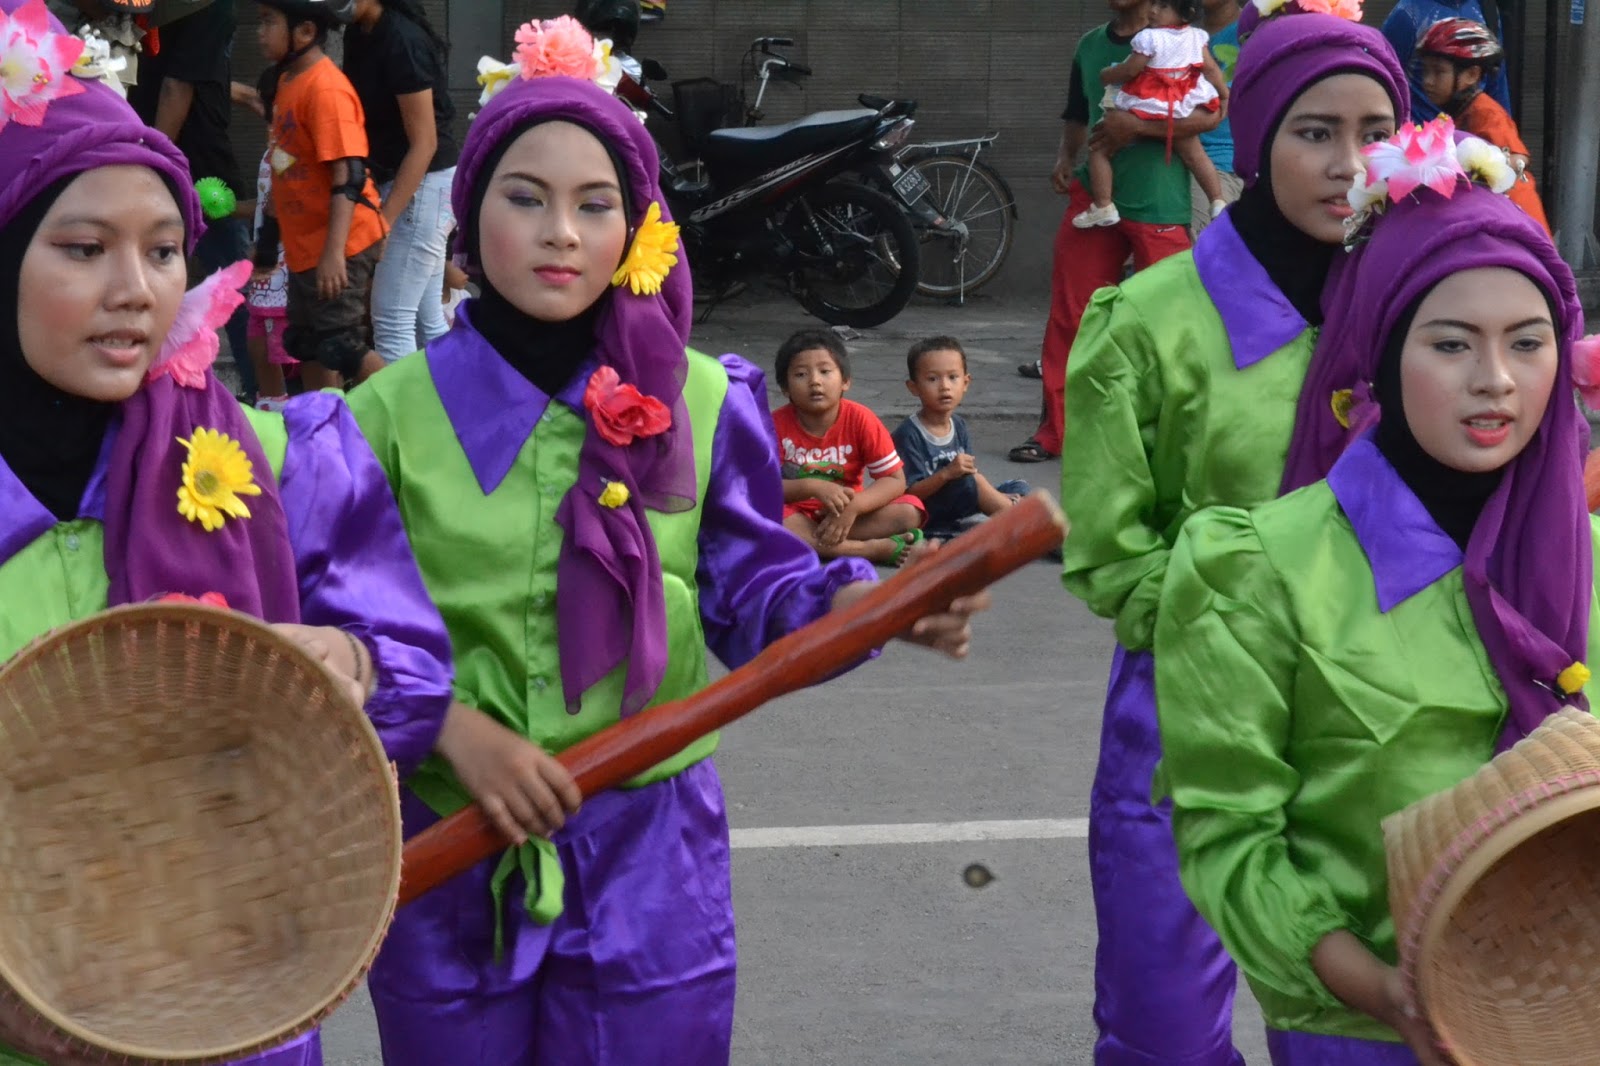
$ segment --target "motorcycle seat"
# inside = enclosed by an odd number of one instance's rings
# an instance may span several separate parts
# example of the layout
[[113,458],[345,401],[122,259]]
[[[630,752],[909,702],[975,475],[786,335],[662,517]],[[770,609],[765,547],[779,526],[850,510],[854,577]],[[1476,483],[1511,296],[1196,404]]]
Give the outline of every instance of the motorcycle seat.
[[707,164],[758,161],[772,165],[789,161],[818,150],[835,147],[859,137],[870,129],[877,119],[877,111],[865,109],[852,109],[818,112],[785,124],[761,127],[729,128],[712,131],[706,138],[703,151]]

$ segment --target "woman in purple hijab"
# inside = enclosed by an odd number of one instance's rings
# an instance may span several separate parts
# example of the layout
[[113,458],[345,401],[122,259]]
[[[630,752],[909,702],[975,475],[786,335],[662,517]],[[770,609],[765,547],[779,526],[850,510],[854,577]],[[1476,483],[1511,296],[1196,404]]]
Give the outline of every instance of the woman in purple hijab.
[[[426,581],[450,628],[457,658],[456,693],[435,758],[405,780],[401,806],[409,834],[476,799],[506,836],[507,849],[399,911],[369,980],[387,1066],[714,1065],[729,1061],[736,959],[726,813],[708,735],[614,791],[587,798],[580,811],[573,781],[552,755],[655,702],[687,697],[708,683],[707,648],[730,667],[861,593],[874,571],[860,559],[826,564],[781,525],[781,485],[762,373],[738,356],[711,357],[687,348],[692,303],[689,274],[659,188],[657,151],[638,116],[601,86],[612,64],[570,17],[521,27],[517,65],[480,63],[493,94],[469,128],[454,181],[463,263],[482,293],[461,309],[452,330],[350,393],[350,404],[393,484]],[[921,621],[916,639],[960,656],[979,597]]]
[[1573,400],[1572,352],[1583,322],[1573,277],[1541,227],[1500,193],[1515,177],[1503,153],[1474,138],[1457,139],[1445,119],[1375,147],[1352,195],[1354,251],[1327,324],[1376,398],[1380,417],[1339,456],[1327,478],[1250,511],[1218,507],[1194,515],[1178,540],[1163,589],[1156,638],[1164,783],[1174,799],[1173,826],[1184,885],[1249,980],[1263,1010],[1275,1066],[1436,1066],[1451,1061],[1415,1011],[1398,973],[1394,921],[1388,908],[1381,820],[1424,797],[1450,788],[1562,706],[1589,707],[1596,534],[1584,497],[1580,463],[1588,429]]
[[[211,371],[219,326],[237,304],[248,263],[222,272],[187,294],[185,259],[204,228],[185,159],[164,135],[143,125],[113,89],[69,74],[82,46],[35,0],[0,0],[0,41],[9,69],[0,98],[0,660],[53,628],[105,608],[169,595],[219,595],[232,607],[282,627],[347,680],[365,705],[391,758],[407,770],[431,751],[450,698],[449,640],[410,554],[388,485],[341,400],[325,396],[304,397],[280,415],[245,411]],[[322,1058],[314,1031],[248,1061],[266,1066],[315,1066]],[[74,1061],[58,1047],[25,1048],[57,1064]],[[0,1034],[0,1063],[33,1062],[5,1048]]]
[[1062,498],[1073,528],[1064,548],[1063,584],[1098,614],[1113,620],[1116,636],[1090,808],[1089,856],[1098,930],[1095,1006],[1097,1066],[1235,1066],[1243,1060],[1232,1045],[1235,969],[1180,885],[1166,803],[1152,802],[1159,746],[1152,648],[1160,589],[1177,534],[1190,513],[1209,505],[1249,506],[1277,496],[1294,434],[1295,413],[1323,319],[1323,291],[1342,247],[1348,188],[1366,145],[1387,138],[1407,116],[1405,75],[1378,31],[1325,13],[1274,15],[1242,47],[1234,81],[1231,113],[1237,169],[1246,184],[1243,196],[1200,236],[1193,252],[1174,256],[1094,296],[1068,362]]

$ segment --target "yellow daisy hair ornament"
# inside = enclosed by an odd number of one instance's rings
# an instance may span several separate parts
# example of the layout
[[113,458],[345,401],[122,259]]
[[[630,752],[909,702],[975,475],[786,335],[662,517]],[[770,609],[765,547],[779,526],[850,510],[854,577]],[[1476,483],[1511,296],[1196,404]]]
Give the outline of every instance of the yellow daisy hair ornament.
[[630,492],[628,488],[623,482],[613,480],[607,482],[598,499],[603,506],[614,509],[624,506],[630,498]]
[[263,490],[253,480],[253,467],[237,441],[220,431],[197,427],[190,439],[176,438],[189,454],[182,466],[180,486],[177,491],[179,513],[187,520],[199,523],[208,533],[221,528],[227,518],[247,519],[251,513],[240,497],[260,495]]
[[1578,694],[1590,680],[1592,675],[1588,667],[1582,661],[1576,661],[1563,670],[1556,678],[1556,684],[1562,693],[1569,696]]
[[616,286],[628,285],[635,295],[653,295],[660,292],[662,284],[670,270],[678,262],[679,230],[678,224],[661,219],[661,206],[652,200],[622,263],[613,276],[612,284]]

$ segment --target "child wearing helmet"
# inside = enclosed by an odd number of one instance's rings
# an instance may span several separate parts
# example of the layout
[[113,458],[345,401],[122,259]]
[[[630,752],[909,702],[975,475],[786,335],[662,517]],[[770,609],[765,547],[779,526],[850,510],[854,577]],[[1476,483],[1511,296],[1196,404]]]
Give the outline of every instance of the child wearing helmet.
[[1519,176],[1509,195],[1512,200],[1550,232],[1548,221],[1531,174],[1526,169],[1531,156],[1511,115],[1486,89],[1488,81],[1503,61],[1503,47],[1484,23],[1464,18],[1447,18],[1434,23],[1420,36],[1416,50],[1420,66],[1422,88],[1431,103],[1453,119],[1457,127],[1506,151]]

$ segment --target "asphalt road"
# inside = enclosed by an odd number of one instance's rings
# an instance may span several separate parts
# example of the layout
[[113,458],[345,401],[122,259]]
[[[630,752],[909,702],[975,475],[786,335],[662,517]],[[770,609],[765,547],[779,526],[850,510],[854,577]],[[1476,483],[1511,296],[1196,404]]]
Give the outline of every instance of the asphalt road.
[[[1094,926],[1083,831],[1111,641],[1109,628],[1061,590],[1054,565],[1040,561],[996,588],[994,611],[979,620],[973,656],[956,664],[918,648],[892,645],[880,659],[817,689],[775,702],[727,731],[718,762],[729,800],[741,961],[733,1061],[744,1066],[1074,1064],[1091,1062]],[[1016,377],[1015,364],[1036,357],[1043,307],[1001,307],[979,300],[965,308],[914,306],[894,323],[851,341],[856,377],[851,396],[875,407],[891,425],[911,408],[902,384],[904,348],[917,336],[950,331],[966,341],[975,382],[968,402],[981,468],[995,480],[1019,475],[1053,491],[1059,478],[1058,464],[1024,467],[1005,462],[1004,452],[1031,431],[1039,385]],[[787,330],[812,323],[786,304],[769,302],[724,308],[696,331],[696,345],[708,351],[740,351],[766,366]],[[364,1066],[381,1062],[369,1006],[358,994],[324,1028],[330,1066]],[[1249,1062],[1266,1062],[1259,1015],[1242,992],[1237,1036]]]

